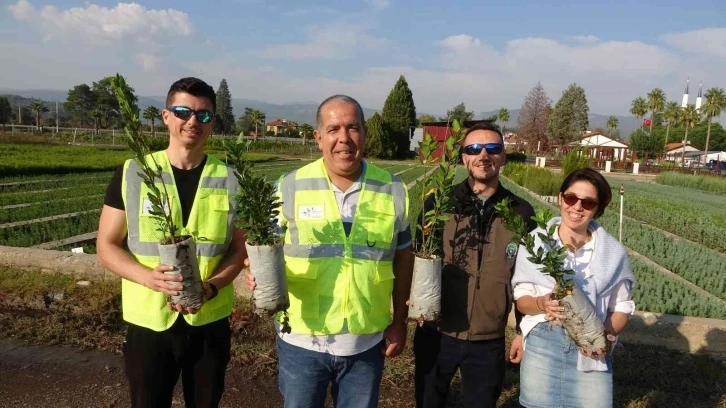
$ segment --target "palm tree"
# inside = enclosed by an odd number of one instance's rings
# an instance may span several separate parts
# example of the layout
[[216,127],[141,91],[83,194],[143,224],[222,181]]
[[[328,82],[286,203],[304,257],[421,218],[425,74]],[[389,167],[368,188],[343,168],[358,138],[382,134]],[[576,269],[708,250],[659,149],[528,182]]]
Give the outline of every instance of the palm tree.
[[153,106],[148,106],[143,113],[143,118],[150,121],[150,128],[152,132],[152,137],[155,137],[155,120],[160,116],[160,111],[157,107]]
[[304,146],[306,144],[307,138],[313,134],[314,128],[310,125],[306,123],[299,126],[299,129],[302,136]]
[[665,139],[664,148],[668,144],[669,134],[669,130],[671,126],[676,124],[680,119],[681,113],[681,109],[677,102],[671,101],[666,104],[664,110],[664,117],[667,122],[667,130]]
[[701,111],[708,119],[708,127],[704,153],[704,164],[707,163],[708,150],[709,148],[710,134],[712,119],[721,115],[722,109],[726,108],[726,95],[723,88],[711,88],[705,93],[706,103],[701,107]]
[[510,118],[510,114],[507,108],[500,108],[500,109],[497,114],[498,119],[502,125],[502,133],[506,132],[505,131],[506,121],[507,123]]
[[681,164],[682,168],[684,166],[685,156],[685,149],[688,139],[688,130],[694,127],[696,123],[700,121],[700,114],[698,110],[696,110],[694,105],[689,104],[683,111],[681,119],[685,127],[685,136],[683,144],[683,148]]
[[258,135],[258,124],[265,119],[265,114],[258,110],[253,110],[251,113],[250,118],[254,124],[255,128],[254,141],[257,141]]
[[652,134],[652,130],[654,115],[657,112],[661,112],[665,106],[666,96],[663,90],[659,88],[654,88],[651,92],[647,94],[649,107],[651,112],[649,131],[650,134]]
[[637,126],[640,118],[640,127],[642,131],[642,117],[647,113],[648,109],[648,105],[646,100],[641,97],[637,97],[632,101],[630,113],[636,117],[636,126]]
[[30,110],[36,113],[36,126],[39,131],[40,129],[40,114],[46,112],[50,111],[49,110],[42,101],[33,101],[29,106]]
[[607,121],[606,125],[609,130],[609,136],[612,140],[612,131],[618,127],[618,118],[614,116],[610,116]]

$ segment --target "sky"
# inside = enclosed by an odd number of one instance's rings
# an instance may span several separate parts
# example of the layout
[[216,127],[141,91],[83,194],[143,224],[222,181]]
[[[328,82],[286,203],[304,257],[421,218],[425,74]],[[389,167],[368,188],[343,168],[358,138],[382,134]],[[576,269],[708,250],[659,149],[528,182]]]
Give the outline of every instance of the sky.
[[574,82],[585,88],[591,113],[627,115],[632,99],[660,86],[671,100],[680,101],[687,76],[691,78],[691,103],[695,103],[695,96],[700,80],[705,88],[726,86],[726,2],[722,0],[611,0],[560,0],[547,7],[542,0],[501,1],[477,0],[361,0],[305,2],[292,0],[145,1],[138,4],[109,1],[29,0],[0,0],[0,88],[65,90],[120,72],[141,96],[165,95],[172,82],[184,76],[197,76],[216,88],[224,77],[234,98],[255,99],[273,103],[318,102],[333,94],[348,94],[370,109],[380,109],[399,76],[404,75],[412,91],[418,112],[441,115],[461,101],[476,114],[501,108],[518,109],[529,90],[540,81],[554,104],[568,85]]

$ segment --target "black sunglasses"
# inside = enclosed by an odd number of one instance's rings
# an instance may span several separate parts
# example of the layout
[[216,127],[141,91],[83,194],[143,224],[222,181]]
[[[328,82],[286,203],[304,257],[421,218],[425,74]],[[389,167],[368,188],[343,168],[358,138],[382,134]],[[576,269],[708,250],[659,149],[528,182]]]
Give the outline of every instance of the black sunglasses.
[[468,155],[478,155],[483,151],[481,150],[486,150],[487,154],[496,155],[502,153],[503,149],[503,145],[500,143],[491,143],[481,144],[477,143],[475,144],[471,144],[463,147],[462,152]]
[[195,115],[197,119],[200,123],[206,124],[210,122],[214,117],[214,113],[208,110],[196,110],[196,111],[184,106],[171,106],[166,109],[173,113],[176,117],[181,119],[186,120],[190,119],[192,115]]
[[572,193],[566,193],[562,195],[562,197],[564,202],[569,206],[574,206],[579,200],[583,208],[588,211],[591,211],[597,207],[599,203],[595,200],[588,197],[583,199],[579,197]]

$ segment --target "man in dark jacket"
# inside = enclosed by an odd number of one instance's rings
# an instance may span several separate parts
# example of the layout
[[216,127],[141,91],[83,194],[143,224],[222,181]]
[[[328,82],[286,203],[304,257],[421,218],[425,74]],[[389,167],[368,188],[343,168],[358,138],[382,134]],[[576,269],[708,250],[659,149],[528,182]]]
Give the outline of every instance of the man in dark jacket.
[[[470,176],[454,188],[454,208],[443,230],[443,255],[441,319],[436,323],[427,323],[416,329],[414,343],[415,365],[415,388],[417,407],[445,407],[451,381],[458,369],[462,373],[464,407],[494,407],[501,393],[505,370],[505,329],[513,303],[511,280],[518,246],[510,241],[514,234],[505,229],[501,215],[493,207],[504,198],[509,198],[511,207],[524,218],[530,231],[536,227],[530,218],[535,214],[532,206],[503,187],[499,181],[499,172],[506,159],[501,132],[495,124],[483,121],[468,129],[462,147],[462,160]],[[509,352],[511,361],[517,363],[523,355],[521,337],[517,335]]]

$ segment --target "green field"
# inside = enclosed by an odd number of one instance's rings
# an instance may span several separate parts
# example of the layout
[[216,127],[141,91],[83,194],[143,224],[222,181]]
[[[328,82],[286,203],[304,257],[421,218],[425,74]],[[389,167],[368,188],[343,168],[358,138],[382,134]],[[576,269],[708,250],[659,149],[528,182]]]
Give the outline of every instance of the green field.
[[726,253],[726,197],[685,187],[650,184],[640,182],[615,180],[610,179],[614,198],[609,208],[618,212],[619,204],[619,198],[618,191],[620,183],[624,184],[625,192],[625,200],[624,211],[625,215],[647,223],[674,234],[720,252]]
[[[128,157],[127,152],[75,146],[52,146],[48,148],[30,145],[0,145],[0,147],[15,152],[16,158],[25,154],[44,165],[27,167],[33,171],[18,170],[13,174],[0,178],[0,245],[30,247],[97,231],[99,213],[111,171]],[[726,215],[719,203],[720,196],[688,188],[626,182],[626,214],[634,219],[624,221],[624,244],[658,264],[718,297],[726,300],[726,256],[718,252],[726,241],[715,237],[726,229]],[[704,298],[679,281],[634,258],[633,268],[641,283],[633,293],[639,308],[650,311],[726,319],[726,306],[709,298]],[[556,194],[562,177],[547,170],[511,163],[502,172],[542,195]],[[272,181],[312,160],[273,160],[272,156],[255,154],[254,170]],[[376,164],[392,173],[400,173],[399,177],[408,185],[424,174],[424,167],[405,162],[381,162]],[[606,229],[617,236],[617,183],[613,182],[614,201],[600,220]],[[422,205],[421,192],[417,184],[409,189],[410,214],[413,232]],[[60,250],[82,247],[86,253],[95,253],[95,238],[54,248]],[[547,208],[516,185],[504,180],[504,184],[533,203],[538,208]],[[457,171],[456,183],[466,178],[466,170],[460,167]],[[43,169],[61,169],[56,175],[34,173]],[[685,241],[652,228],[647,223],[689,240]],[[62,218],[38,222],[39,218],[58,216]],[[66,172],[70,163],[74,163],[73,173]],[[8,226],[19,222],[30,222],[23,225]],[[40,156],[53,158],[39,161]],[[77,212],[84,212],[73,216],[66,215]]]

